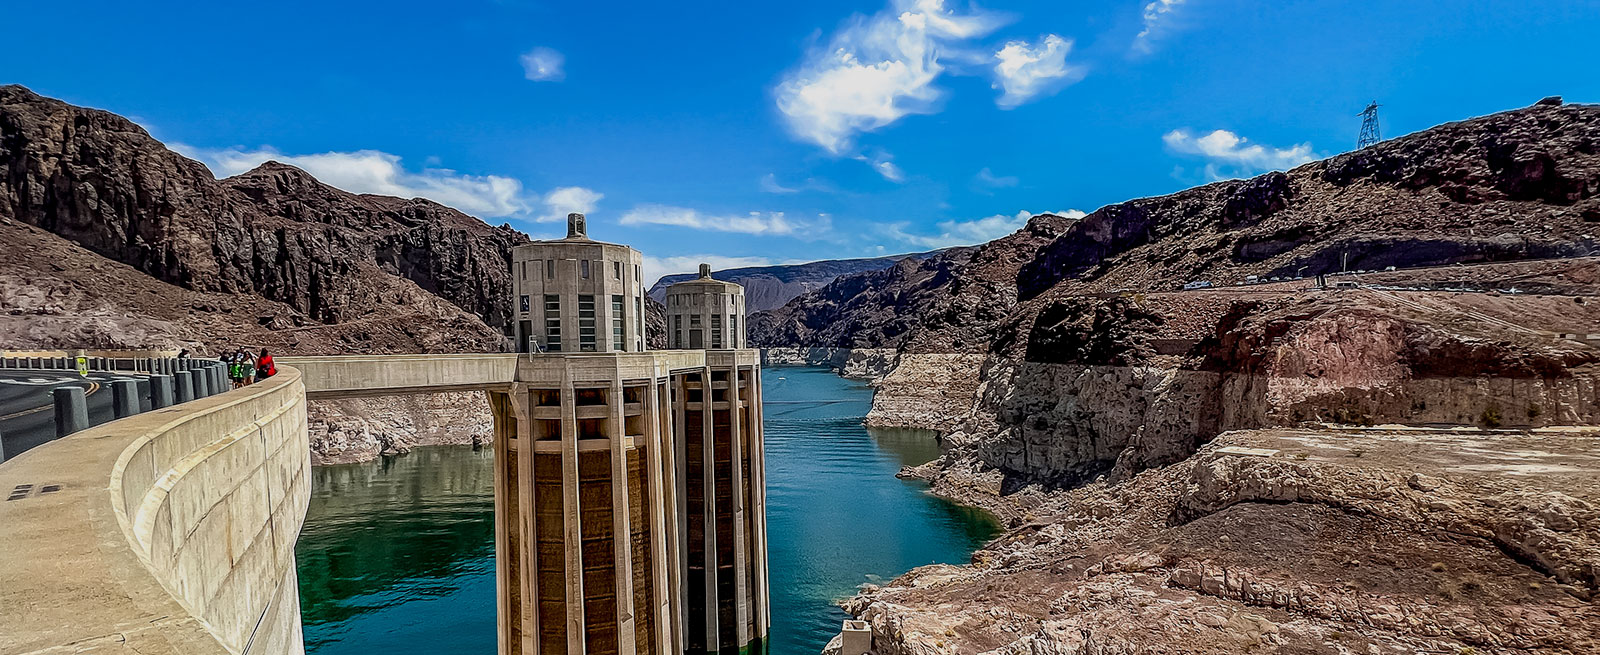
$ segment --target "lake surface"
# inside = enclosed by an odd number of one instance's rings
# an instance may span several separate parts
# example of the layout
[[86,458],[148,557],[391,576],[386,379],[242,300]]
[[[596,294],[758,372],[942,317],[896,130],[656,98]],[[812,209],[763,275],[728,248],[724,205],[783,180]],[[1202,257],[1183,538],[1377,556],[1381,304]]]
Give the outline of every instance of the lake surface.
[[[313,495],[297,551],[306,647],[313,655],[495,654],[492,452],[464,446],[421,448],[410,454],[367,463],[313,468]],[[769,570],[772,609],[771,654],[814,655],[835,634],[846,615],[833,604],[867,582],[884,582],[914,567],[935,562],[962,563],[999,529],[987,515],[928,496],[923,485],[894,478],[900,466],[928,461],[939,453],[930,432],[868,430],[859,423],[870,407],[871,388],[815,367],[779,367],[764,369],[768,490]]]

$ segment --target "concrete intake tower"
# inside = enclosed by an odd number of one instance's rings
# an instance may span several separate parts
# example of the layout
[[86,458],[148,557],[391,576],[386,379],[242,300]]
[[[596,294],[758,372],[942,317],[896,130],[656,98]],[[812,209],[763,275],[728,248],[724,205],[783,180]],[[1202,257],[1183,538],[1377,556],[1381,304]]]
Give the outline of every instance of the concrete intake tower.
[[[571,214],[566,238],[520,245],[511,253],[519,371],[509,391],[488,393],[495,418],[496,551],[500,654],[665,654],[759,650],[768,635],[769,615],[759,354],[745,345],[742,287],[713,280],[703,264],[701,279],[672,286],[667,297],[688,299],[680,316],[669,304],[669,351],[645,350],[642,257],[634,248],[589,240],[583,214]],[[685,340],[672,340],[672,317],[685,322]]]

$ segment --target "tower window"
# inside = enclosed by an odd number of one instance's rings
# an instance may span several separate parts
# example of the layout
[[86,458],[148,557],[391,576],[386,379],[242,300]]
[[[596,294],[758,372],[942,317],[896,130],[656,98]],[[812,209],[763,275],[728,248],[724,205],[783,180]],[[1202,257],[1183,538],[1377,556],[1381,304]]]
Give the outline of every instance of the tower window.
[[611,295],[612,314],[611,318],[613,338],[613,351],[626,351],[625,336],[624,295]]
[[[579,295],[578,300],[580,350],[584,352],[596,352],[596,326],[595,299],[593,295]],[[584,260],[586,265],[588,260]]]
[[582,279],[590,279],[590,260],[580,260],[580,275]]
[[560,301],[558,295],[551,294],[544,296],[544,303],[546,342],[546,349],[550,352],[558,352],[562,350],[561,344],[560,313]]

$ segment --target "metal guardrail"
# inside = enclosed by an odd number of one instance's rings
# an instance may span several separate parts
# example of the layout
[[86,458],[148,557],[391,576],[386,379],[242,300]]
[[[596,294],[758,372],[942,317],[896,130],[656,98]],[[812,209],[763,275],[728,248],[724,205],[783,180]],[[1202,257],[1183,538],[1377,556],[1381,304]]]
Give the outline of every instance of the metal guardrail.
[[[41,356],[0,357],[0,370],[22,371],[33,370],[84,375],[94,373],[131,374],[145,379],[114,381],[107,385],[112,395],[112,419],[118,419],[230,391],[225,364],[219,360],[184,358],[137,358]],[[0,432],[0,463],[34,447],[92,427],[87,395],[102,388],[95,383],[89,391],[77,384],[61,384],[49,389],[51,402],[18,414],[54,410],[54,434],[41,437],[34,430],[27,446],[18,447],[16,438],[8,448],[5,435]]]

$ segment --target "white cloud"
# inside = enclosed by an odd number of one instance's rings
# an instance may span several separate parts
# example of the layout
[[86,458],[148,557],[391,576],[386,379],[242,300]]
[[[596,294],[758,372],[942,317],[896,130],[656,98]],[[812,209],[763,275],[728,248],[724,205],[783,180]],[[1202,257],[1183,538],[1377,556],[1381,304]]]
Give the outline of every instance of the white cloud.
[[545,207],[545,212],[533,219],[538,222],[551,222],[564,221],[569,213],[581,213],[588,214],[593,212],[598,202],[605,195],[591,189],[575,186],[556,188],[545,194],[541,199]]
[[1001,109],[1011,109],[1042,95],[1053,93],[1082,78],[1084,69],[1066,64],[1066,58],[1074,43],[1053,33],[1044,37],[1039,46],[1033,46],[1025,41],[1009,41],[993,57],[998,62],[994,67],[996,78],[993,87],[1004,92],[995,102]]
[[974,177],[975,182],[980,186],[986,188],[997,188],[1016,187],[1020,182],[1019,178],[1012,176],[998,176],[993,173],[990,168],[984,166]]
[[[908,224],[903,222],[884,225],[882,229],[888,237],[916,247],[935,249],[984,243],[1010,234],[1022,228],[1036,213],[1022,210],[1014,215],[999,214],[967,221],[948,220],[937,223],[938,233],[933,235],[915,234],[907,231]],[[1048,213],[1074,218],[1081,218],[1086,214],[1078,210],[1063,210]]]
[[705,213],[695,209],[654,204],[638,205],[625,213],[619,221],[624,225],[662,225],[704,230],[759,235],[800,235],[805,236],[824,232],[832,225],[826,216],[819,216],[818,221],[799,221],[788,218],[784,212],[749,212],[743,215]]
[[171,146],[180,153],[203,162],[219,176],[228,177],[249,171],[270,160],[301,168],[322,182],[352,193],[380,194],[405,198],[425,198],[477,216],[499,217],[525,213],[530,208],[521,182],[513,178],[493,175],[471,175],[444,168],[430,167],[415,173],[404,169],[399,156],[375,150],[365,150],[297,155],[284,154],[270,147],[248,150],[236,147],[218,150],[195,148],[176,143]]
[[561,81],[565,79],[564,64],[564,55],[554,49],[540,46],[520,56],[520,61],[524,70],[526,79],[534,81]]
[[[1186,129],[1176,129],[1162,136],[1163,141],[1169,148],[1178,153],[1201,156],[1209,161],[1207,172],[1208,178],[1217,179],[1272,170],[1285,170],[1318,158],[1310,143],[1303,143],[1284,148],[1278,148],[1249,142],[1247,139],[1227,130],[1216,130],[1198,137]],[[1233,175],[1225,174],[1219,166],[1233,166],[1236,170]]]
[[838,155],[851,150],[856,135],[892,124],[907,115],[934,113],[944,92],[933,84],[946,69],[942,59],[970,58],[971,54],[962,52],[964,42],[987,35],[1006,21],[1005,17],[972,7],[962,14],[945,8],[943,0],[893,0],[888,8],[869,17],[856,16],[829,39],[826,46],[812,49],[796,69],[786,74],[776,89],[776,103],[793,135]]
[[642,275],[651,286],[663,276],[681,273],[696,273],[700,263],[709,263],[714,272],[728,269],[785,264],[804,263],[804,260],[776,260],[771,258],[755,256],[728,256],[709,254],[656,257],[648,255],[643,256]]
[[778,182],[775,173],[769,173],[760,180],[760,188],[764,193],[783,194],[790,194],[797,193],[802,189],[790,187],[787,187]]
[[890,181],[899,183],[905,180],[904,171],[894,164],[891,157],[886,153],[880,153],[872,157],[862,155],[855,158],[861,161],[866,162],[881,176]]
[[1144,7],[1142,15],[1143,29],[1136,36],[1134,40],[1134,47],[1143,52],[1150,52],[1152,48],[1152,40],[1159,36],[1164,18],[1180,5],[1184,4],[1187,0],[1153,0]]

